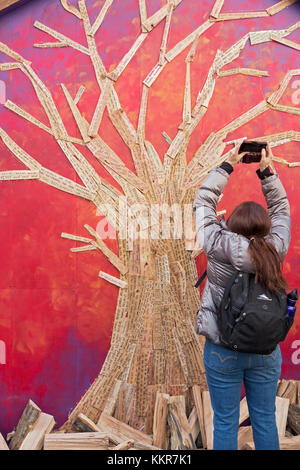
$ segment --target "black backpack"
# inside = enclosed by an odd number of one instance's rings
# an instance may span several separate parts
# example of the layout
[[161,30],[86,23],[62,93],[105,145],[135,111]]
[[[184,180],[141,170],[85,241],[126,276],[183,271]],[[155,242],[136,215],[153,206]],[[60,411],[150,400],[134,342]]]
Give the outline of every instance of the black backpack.
[[[271,292],[263,288],[259,282],[255,283],[255,274],[243,272],[236,270],[226,285],[222,300],[217,315],[217,322],[220,335],[220,341],[222,346],[229,349],[241,352],[263,354],[269,354],[276,348],[277,344],[284,340],[293,322],[293,318],[287,318],[287,295],[284,290],[277,292]],[[206,273],[203,274],[196,285],[198,287],[200,279],[203,280]]]

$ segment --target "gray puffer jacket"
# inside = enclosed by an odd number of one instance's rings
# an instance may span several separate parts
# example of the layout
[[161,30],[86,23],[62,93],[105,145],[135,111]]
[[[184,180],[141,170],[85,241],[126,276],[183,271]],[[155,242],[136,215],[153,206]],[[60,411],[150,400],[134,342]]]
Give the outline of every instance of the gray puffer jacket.
[[[243,236],[229,231],[224,218],[219,222],[216,213],[216,209],[220,196],[228,181],[229,175],[223,168],[216,167],[208,175],[199,189],[193,205],[195,217],[197,235],[199,242],[207,256],[207,278],[202,297],[200,310],[198,312],[196,322],[196,329],[197,333],[205,336],[215,343],[220,343],[216,318],[216,314],[222,298],[226,284],[235,269],[247,272],[255,272],[248,251],[249,239]],[[262,190],[265,197],[272,224],[271,234],[265,239],[273,244],[282,260],[287,253],[290,241],[290,209],[285,190],[277,174],[261,180]]]

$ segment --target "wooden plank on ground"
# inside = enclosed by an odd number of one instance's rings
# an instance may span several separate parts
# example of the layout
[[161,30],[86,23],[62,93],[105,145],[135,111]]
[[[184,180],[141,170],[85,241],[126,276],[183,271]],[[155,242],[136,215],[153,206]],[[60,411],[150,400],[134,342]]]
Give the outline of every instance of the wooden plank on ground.
[[241,401],[240,404],[240,411],[239,424],[242,424],[249,416],[249,412],[247,402],[247,400],[245,396]]
[[148,435],[139,430],[135,429],[128,425],[103,412],[102,413],[98,422],[98,426],[102,432],[106,432],[108,434],[113,434],[125,440],[132,439],[136,442],[138,442],[152,445],[152,438]]
[[170,395],[158,392],[157,391],[154,411],[153,424],[153,443],[154,445],[163,449],[168,449],[167,427],[168,405]]
[[204,391],[202,392],[203,414],[205,431],[206,435],[207,449],[209,450],[213,449],[213,409],[212,411],[210,396],[209,391]]
[[72,425],[80,432],[100,432],[100,430],[96,424],[90,419],[86,416],[80,412]]
[[184,395],[180,395],[176,396],[172,396],[169,398],[168,411],[168,422],[170,427],[171,435],[171,449],[176,450],[195,449],[196,447],[194,441],[192,437],[190,426],[186,415],[185,406],[185,399]]
[[3,450],[9,450],[9,448],[4,438],[0,432],[0,451]]
[[114,447],[109,447],[109,450],[119,451],[120,450],[128,450],[128,449],[133,447],[134,445],[134,440],[126,440],[128,441],[123,441],[123,442]]
[[288,411],[288,413],[287,422],[290,428],[298,435],[300,435],[300,406],[296,404],[290,404]]
[[290,400],[290,404],[292,403],[296,403],[297,387],[296,381],[294,380],[289,380],[288,383],[287,387],[282,395],[281,394],[282,398],[287,398]]
[[[279,438],[280,450],[300,450],[300,436],[286,437],[281,437]],[[248,442],[244,445],[243,450],[255,450],[254,442],[252,441],[253,442]]]
[[[34,424],[32,428],[28,433],[19,448],[19,450],[42,450],[45,435],[51,432],[55,424],[55,421],[52,415],[47,414],[42,412],[39,416],[37,420]],[[62,432],[58,434],[63,435]]]
[[53,433],[45,435],[44,444],[44,450],[108,450],[109,443],[109,439],[107,433],[99,432],[85,432],[81,433]]
[[24,410],[18,423],[15,431],[11,440],[10,439],[9,447],[11,450],[15,450],[19,449],[26,436],[35,423],[39,417],[41,413],[41,409],[31,400],[29,400]]
[[280,397],[276,397],[276,420],[278,431],[278,435],[280,436],[284,436],[285,434],[289,404],[289,399]]
[[194,400],[197,412],[200,430],[202,442],[204,448],[207,448],[207,444],[205,428],[204,424],[203,407],[201,391],[201,389],[199,385],[194,385],[192,388]]
[[250,442],[253,441],[253,435],[252,426],[242,426],[239,428],[238,435],[238,450],[243,450],[245,445]]
[[[7,9],[7,8],[11,8],[16,7],[26,2],[23,1],[25,0],[1,0],[0,3],[0,12],[1,12]],[[28,1],[30,0],[26,0]]]
[[188,420],[191,430],[192,436],[195,443],[196,441],[200,431],[199,421],[198,418],[196,406],[194,406],[188,418]]

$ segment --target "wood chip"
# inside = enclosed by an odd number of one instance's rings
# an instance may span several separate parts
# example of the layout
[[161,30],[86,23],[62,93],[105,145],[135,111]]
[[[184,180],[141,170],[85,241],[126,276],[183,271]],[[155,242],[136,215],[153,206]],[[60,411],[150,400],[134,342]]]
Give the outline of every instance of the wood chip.
[[147,87],[151,87],[152,85],[158,77],[164,68],[166,64],[165,62],[163,65],[162,65],[158,63],[158,64],[154,66],[154,67],[149,73],[143,82],[143,84],[147,86]]
[[300,44],[299,44],[295,42],[284,38],[272,33],[270,36],[271,39],[283,45],[290,47],[299,51],[300,49]]
[[176,57],[187,47],[191,44],[192,44],[196,37],[198,37],[201,35],[208,29],[212,26],[212,23],[208,20],[191,33],[181,41],[177,43],[174,47],[167,52],[165,56],[168,62],[170,62]]
[[9,100],[8,99],[5,103],[5,107],[15,113],[22,117],[33,124],[47,132],[51,134],[53,134],[52,130],[47,126],[42,123],[37,119],[32,116],[27,112],[14,103]]
[[74,104],[78,105],[77,104],[79,101],[82,95],[85,90],[85,87],[82,85],[81,85],[77,92],[75,97],[74,100]]
[[148,33],[144,33],[142,32],[136,40],[130,50],[127,52],[118,65],[114,70],[107,75],[111,80],[116,81],[120,76],[135,54],[146,38]]
[[273,15],[281,11],[287,7],[295,3],[298,0],[283,0],[279,2],[266,9],[266,11],[269,15]]
[[31,170],[39,170],[43,167],[42,166],[26,152],[14,142],[2,128],[0,128],[0,138],[1,136],[3,142],[12,153],[26,166]]
[[56,39],[61,42],[66,43],[71,47],[85,54],[90,55],[90,53],[88,49],[75,41],[58,32],[47,26],[43,24],[38,21],[34,21],[34,26],[44,32],[50,35]]
[[210,16],[214,18],[218,18],[219,15],[224,3],[224,0],[216,0],[214,4],[213,8],[210,13]]
[[69,43],[65,42],[48,42],[44,43],[35,43],[33,46],[37,48],[54,48],[69,47]]
[[99,272],[99,277],[100,277],[117,286],[121,288],[123,288],[127,287],[127,282],[121,280],[102,271]]
[[[147,18],[147,20],[143,22],[143,26],[145,27],[148,32],[150,31],[158,25],[167,15],[169,11],[169,6],[170,5],[166,4],[164,6],[155,12],[152,16]],[[182,1],[183,0],[174,0],[174,8],[176,8]]]
[[186,75],[185,88],[184,95],[183,116],[183,121],[186,122],[190,122],[191,120],[191,86],[190,67],[190,63],[191,62],[187,61],[186,66]]
[[0,174],[0,181],[15,180],[39,179],[39,170],[28,171],[26,170],[13,170],[11,171],[1,171]]
[[17,63],[9,62],[7,63],[0,63],[0,71],[5,71],[17,69],[20,67],[20,64],[16,62]]
[[18,62],[26,62],[31,63],[25,60],[20,54],[14,51],[5,44],[1,42],[0,43],[0,52],[4,53]]
[[285,36],[289,34],[289,30],[283,29],[285,30],[272,30],[249,32],[249,37],[251,45],[254,45],[266,42],[268,42],[272,41],[271,36],[272,33],[274,33],[278,36],[281,37]]
[[173,4],[168,4],[168,12],[166,18],[162,41],[160,48],[159,64],[162,65],[166,61],[165,56],[167,45],[168,38],[171,22],[173,10]]
[[237,74],[240,74],[254,76],[269,76],[269,72],[255,69],[245,68],[236,68],[234,69],[230,69],[223,71],[218,72],[218,76],[221,77]]
[[109,9],[113,2],[113,0],[106,0],[103,5],[95,21],[88,34],[91,36],[94,36],[101,25]]
[[137,134],[138,136],[142,141],[145,140],[145,132],[146,114],[147,110],[148,92],[148,87],[144,85],[143,86],[142,95],[141,99],[139,115],[138,121]]
[[221,21],[232,20],[241,19],[256,18],[265,17],[269,16],[267,12],[265,11],[260,11],[262,12],[256,11],[258,12],[247,12],[227,13],[222,13],[215,19],[212,20],[217,21]]
[[98,131],[101,123],[104,111],[107,105],[108,100],[112,85],[112,82],[108,79],[106,79],[105,84],[102,90],[96,106],[90,126],[88,131],[88,135],[92,137],[96,137],[98,135]]
[[82,17],[79,10],[74,6],[69,4],[67,0],[60,0],[61,4],[65,10],[75,15],[77,18],[82,19]]
[[142,29],[143,32],[146,32],[147,30],[144,25],[144,23],[147,19],[147,15],[146,0],[139,0],[139,5],[140,17]]
[[88,127],[85,122],[73,100],[66,86],[62,83],[61,82],[61,86],[70,108],[79,130],[85,143],[87,143],[91,140],[88,134]]
[[50,170],[46,169],[42,167],[40,170],[39,180],[44,182],[56,188],[69,193],[83,198],[88,200],[92,200],[92,193],[82,186],[69,179],[62,176]]

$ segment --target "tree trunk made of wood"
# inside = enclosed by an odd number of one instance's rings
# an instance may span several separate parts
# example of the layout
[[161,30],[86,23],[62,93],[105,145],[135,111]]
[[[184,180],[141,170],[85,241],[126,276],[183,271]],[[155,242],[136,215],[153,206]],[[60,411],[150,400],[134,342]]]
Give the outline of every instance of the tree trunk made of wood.
[[195,332],[195,318],[200,305],[199,291],[194,286],[197,279],[195,263],[190,251],[186,250],[185,240],[144,240],[139,238],[133,241],[133,250],[128,252],[126,240],[120,242],[119,256],[129,267],[129,272],[121,277],[128,285],[124,288],[120,288],[110,348],[99,375],[71,413],[68,420],[61,428],[70,432],[78,414],[82,413],[96,423],[108,402],[117,382],[121,381],[118,391],[118,398],[114,415],[120,420],[148,433],[152,433],[155,400],[157,391],[173,395],[186,395],[187,411],[191,412],[191,386],[196,385],[206,388],[203,360],[203,341]]

